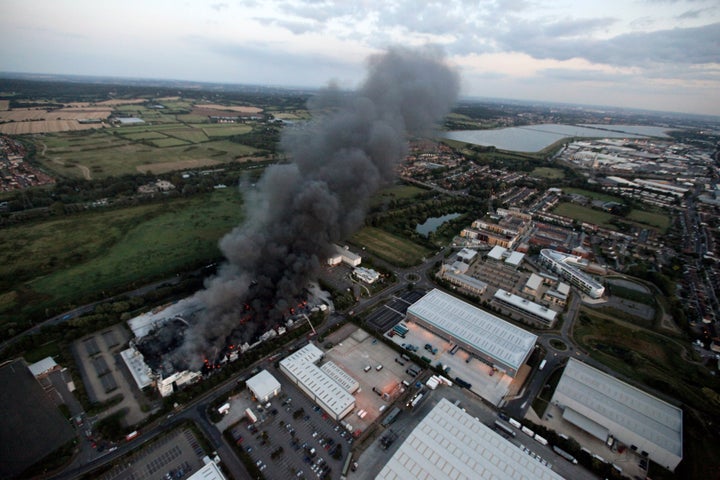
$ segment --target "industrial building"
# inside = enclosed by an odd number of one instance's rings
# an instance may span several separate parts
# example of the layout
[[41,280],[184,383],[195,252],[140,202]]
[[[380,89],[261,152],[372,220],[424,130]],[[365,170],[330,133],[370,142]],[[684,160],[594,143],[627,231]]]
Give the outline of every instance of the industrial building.
[[137,386],[140,390],[154,383],[154,377],[151,369],[145,362],[143,355],[133,346],[125,350],[121,351],[120,355],[130,372]]
[[344,263],[352,267],[356,267],[360,265],[362,260],[361,256],[354,253],[349,250],[349,247],[341,247],[337,245],[333,245],[334,252],[327,260],[328,265],[337,265],[341,263]]
[[580,361],[570,358],[553,395],[551,402],[563,410],[563,419],[603,441],[607,440],[610,436],[667,469],[673,471],[682,459],[683,451],[683,418],[681,409],[667,403]]
[[246,381],[246,385],[251,391],[256,399],[260,402],[266,402],[271,398],[277,396],[280,392],[281,386],[277,379],[272,374],[266,370],[263,370]]
[[[443,264],[440,273],[441,278],[475,295],[482,295],[487,289],[488,285],[484,282],[468,275],[464,273],[467,269],[467,265],[461,262],[456,262],[451,265]],[[465,270],[461,270],[463,265],[465,266]]]
[[[310,342],[308,345],[288,356],[280,362],[280,370],[294,383],[334,419],[339,421],[355,408],[355,398],[348,392],[347,387],[335,380],[325,371],[316,365],[323,357],[322,351]],[[334,370],[331,366],[324,370]],[[336,377],[337,372],[333,372]]]
[[374,269],[370,269],[362,267],[356,267],[353,271],[353,275],[359,279],[369,284],[372,284],[378,280],[379,280],[380,276],[379,272],[375,271]]
[[559,274],[584,293],[595,299],[601,298],[604,293],[604,286],[585,273],[578,268],[587,264],[587,261],[577,256],[563,253],[548,249],[541,250],[539,259],[541,264],[555,273]]
[[559,480],[563,478],[535,459],[448,400],[443,398],[438,403],[413,430],[380,472],[376,478],[384,480],[402,480],[414,478],[470,480],[485,479],[542,480]]
[[506,291],[502,289],[498,289],[493,297],[493,301],[498,303],[503,307],[517,313],[530,320],[538,323],[544,327],[551,328],[555,325],[557,313],[544,306],[531,301]]
[[519,369],[527,360],[534,348],[538,336],[515,326],[489,313],[441,291],[435,288],[407,309],[407,321],[412,321],[441,337],[458,345],[472,355],[514,377]]

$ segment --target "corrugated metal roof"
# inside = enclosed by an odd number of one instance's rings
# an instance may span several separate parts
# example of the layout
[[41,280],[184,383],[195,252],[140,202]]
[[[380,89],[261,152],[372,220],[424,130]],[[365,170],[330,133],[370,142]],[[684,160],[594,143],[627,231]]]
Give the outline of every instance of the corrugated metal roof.
[[511,478],[515,480],[554,480],[563,479],[559,475],[530,457],[519,448],[447,400],[443,398],[414,429],[381,471],[377,478],[382,480],[415,478],[422,479],[482,479]]
[[456,338],[462,340],[479,351],[517,370],[534,347],[537,336],[525,330],[515,326],[493,315],[441,291],[434,289],[408,308],[408,313],[413,315]]
[[571,358],[568,363],[553,396],[563,405],[567,405],[579,413],[607,427],[609,421],[613,428],[626,429],[644,438],[649,442],[677,456],[682,456],[682,410],[622,381],[584,363]]

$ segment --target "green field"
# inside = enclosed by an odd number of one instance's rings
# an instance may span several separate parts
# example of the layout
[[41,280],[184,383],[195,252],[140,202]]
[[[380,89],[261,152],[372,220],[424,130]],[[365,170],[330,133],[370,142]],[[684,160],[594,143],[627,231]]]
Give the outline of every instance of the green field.
[[389,202],[393,200],[400,200],[412,198],[422,194],[427,193],[427,191],[418,187],[409,185],[395,185],[379,190],[373,197],[370,203],[372,207],[375,207]]
[[232,188],[197,197],[129,208],[74,215],[44,222],[0,229],[0,277],[4,279],[0,296],[0,322],[5,323],[14,320],[14,313],[28,303],[37,308],[70,302],[105,289],[110,290],[138,281],[145,283],[150,279],[170,276],[179,270],[219,256],[217,241],[242,220],[242,197]]
[[240,125],[231,125],[215,124],[213,125],[207,125],[203,126],[203,130],[207,136],[212,138],[219,137],[225,137],[235,135],[239,135],[247,133],[251,131],[252,127],[249,125],[242,124]]
[[613,196],[608,194],[587,190],[576,188],[569,188],[562,187],[563,193],[569,194],[571,193],[585,196],[594,200],[599,200],[607,202],[611,201],[619,203],[625,203],[621,197]]
[[228,141],[220,138],[190,145],[190,142],[200,141],[204,136],[203,130],[178,124],[168,125],[139,126],[88,133],[83,138],[74,133],[49,134],[36,139],[37,149],[37,158],[45,168],[63,176],[81,176],[82,172],[77,168],[68,168],[68,165],[82,165],[90,169],[93,179],[151,170],[152,165],[161,164],[168,167],[162,171],[196,168],[210,161],[214,164],[233,161],[240,157],[262,155],[264,152],[249,146]]
[[552,213],[571,218],[580,222],[586,222],[612,229],[617,228],[609,222],[614,217],[609,213],[572,203],[566,202],[562,202],[556,206]]
[[540,178],[551,179],[561,179],[565,177],[565,175],[562,169],[547,167],[536,167],[530,174],[531,176]]
[[670,227],[671,219],[668,215],[663,213],[643,210],[632,210],[626,218],[637,223],[657,228],[663,233]]
[[371,227],[366,227],[361,230],[351,237],[352,242],[360,245],[364,247],[373,254],[382,259],[394,265],[403,266],[409,266],[421,263],[423,258],[430,254],[429,250],[408,240],[396,236],[379,229]]

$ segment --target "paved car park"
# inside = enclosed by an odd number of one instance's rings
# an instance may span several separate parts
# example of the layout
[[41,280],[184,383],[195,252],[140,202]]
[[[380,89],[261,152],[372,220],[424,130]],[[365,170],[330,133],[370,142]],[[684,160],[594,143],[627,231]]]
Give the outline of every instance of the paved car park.
[[[451,381],[458,377],[472,385],[471,390],[482,397],[493,405],[498,405],[509,392],[513,378],[498,371],[493,370],[489,365],[472,356],[463,349],[458,349],[453,355],[453,344],[429,331],[419,326],[414,322],[406,322],[408,332],[403,339],[397,335],[390,336],[386,334],[385,338],[401,346],[410,344],[418,348],[414,353],[419,356],[428,358],[433,366],[440,363],[445,367],[451,367],[446,375]],[[438,351],[433,353],[424,348],[427,343]]]
[[[222,429],[227,428],[230,420],[240,421],[231,427],[231,433],[236,442],[261,470],[265,478],[287,478],[290,473],[296,478],[339,478],[342,464],[350,450],[352,436],[335,421],[319,408],[302,392],[296,387],[277,369],[270,367],[269,371],[281,384],[281,394],[259,408],[257,402],[253,401],[249,389],[230,400],[232,412],[217,426]],[[243,413],[250,406],[259,420],[254,424],[250,425]],[[340,459],[334,459],[331,453],[335,447],[341,452]],[[328,473],[323,477],[323,471]]]

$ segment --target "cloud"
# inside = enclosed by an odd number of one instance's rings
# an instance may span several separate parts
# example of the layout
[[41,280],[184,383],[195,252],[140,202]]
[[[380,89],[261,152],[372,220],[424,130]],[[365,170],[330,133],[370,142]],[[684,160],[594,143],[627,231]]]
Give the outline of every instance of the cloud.
[[547,34],[548,28],[537,28],[527,25],[522,26],[502,36],[503,46],[511,50],[523,52],[537,58],[550,58],[560,60],[567,60],[573,58],[584,58],[591,62],[619,66],[649,66],[655,63],[699,64],[720,63],[720,22],[700,27],[680,28],[650,32],[629,33],[606,39],[576,39],[570,40],[558,39]]
[[210,6],[213,10],[218,11],[218,12],[228,8],[228,4],[226,3],[214,3],[216,4],[211,4]]

